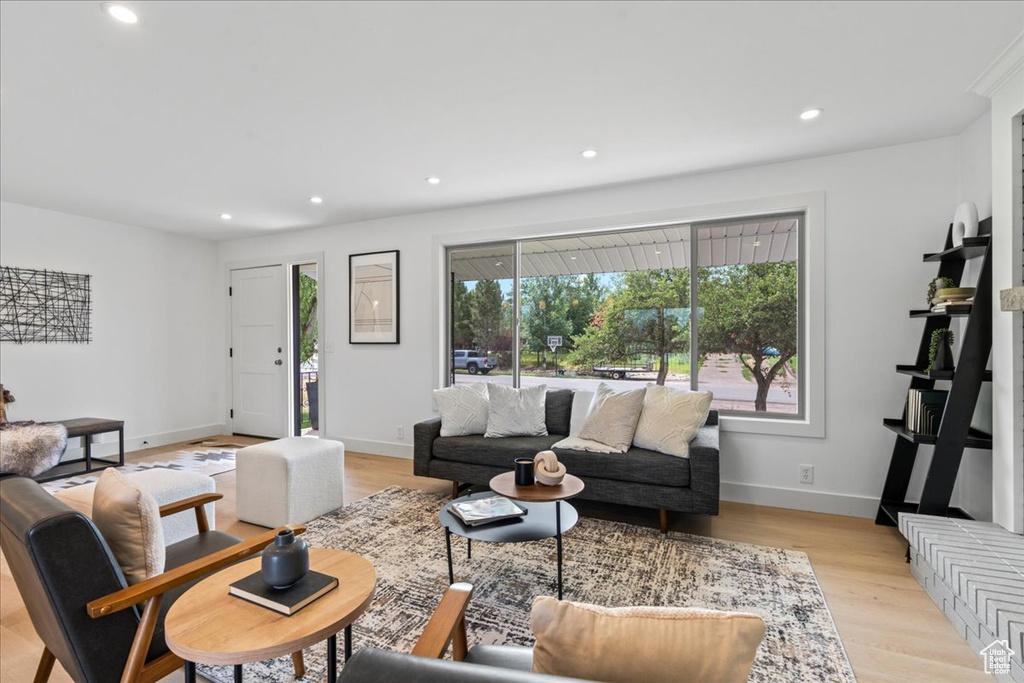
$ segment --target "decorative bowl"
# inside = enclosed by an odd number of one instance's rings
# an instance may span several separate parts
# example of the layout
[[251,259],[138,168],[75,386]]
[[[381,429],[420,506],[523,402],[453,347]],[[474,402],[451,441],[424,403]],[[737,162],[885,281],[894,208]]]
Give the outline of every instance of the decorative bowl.
[[938,289],[936,293],[937,297],[945,301],[962,301],[974,296],[976,292],[976,288],[972,287],[957,287],[955,288],[944,288]]

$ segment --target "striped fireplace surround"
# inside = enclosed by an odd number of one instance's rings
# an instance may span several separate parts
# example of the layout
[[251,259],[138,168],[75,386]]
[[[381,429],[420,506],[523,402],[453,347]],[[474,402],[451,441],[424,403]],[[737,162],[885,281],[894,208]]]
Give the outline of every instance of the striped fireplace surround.
[[[958,632],[981,658],[984,666],[993,665],[997,670],[994,677],[1004,683],[1024,683],[1024,665],[1021,660],[1024,649],[1024,537],[1012,533],[993,523],[961,520],[914,514],[899,514],[899,528],[908,541],[911,572]],[[1012,650],[1007,671],[999,658],[1000,650]]]

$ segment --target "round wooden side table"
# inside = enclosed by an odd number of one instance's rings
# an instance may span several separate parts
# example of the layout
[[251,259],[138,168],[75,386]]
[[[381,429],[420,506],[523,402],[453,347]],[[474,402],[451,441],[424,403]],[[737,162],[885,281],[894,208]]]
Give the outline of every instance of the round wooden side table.
[[328,682],[333,683],[337,680],[337,634],[344,629],[346,661],[351,655],[351,624],[370,606],[376,587],[376,573],[371,563],[361,555],[341,550],[310,548],[311,569],[340,579],[337,587],[290,617],[228,594],[230,584],[260,570],[261,558],[256,557],[217,572],[192,587],[173,603],[165,618],[165,639],[170,650],[185,661],[186,682],[195,682],[195,663],[235,666],[235,681],[241,681],[241,665],[293,654],[321,640],[327,640],[328,660]]

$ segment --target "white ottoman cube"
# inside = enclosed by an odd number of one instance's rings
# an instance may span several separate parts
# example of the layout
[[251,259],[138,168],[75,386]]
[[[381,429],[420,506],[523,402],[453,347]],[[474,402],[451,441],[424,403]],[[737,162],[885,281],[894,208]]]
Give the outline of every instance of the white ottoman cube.
[[312,437],[290,437],[239,449],[236,454],[236,511],[240,520],[267,527],[303,523],[344,506],[344,443]]
[[[125,475],[154,497],[159,505],[164,505],[202,494],[215,492],[215,484],[212,478],[202,473],[156,468],[129,473]],[[195,511],[192,509],[162,518],[165,545],[169,545],[196,535],[198,531]],[[93,482],[58,491],[53,495],[68,505],[91,518],[93,499],[96,484]],[[215,528],[215,511],[213,502],[205,506],[210,528]]]

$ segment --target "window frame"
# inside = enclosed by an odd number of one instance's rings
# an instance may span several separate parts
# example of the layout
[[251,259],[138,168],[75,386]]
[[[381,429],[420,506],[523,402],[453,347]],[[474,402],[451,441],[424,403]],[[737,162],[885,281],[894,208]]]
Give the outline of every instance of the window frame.
[[[693,226],[774,215],[803,214],[798,228],[798,326],[801,372],[798,387],[803,413],[795,416],[773,413],[759,415],[736,411],[722,411],[720,422],[723,431],[730,432],[825,438],[825,212],[824,191],[798,194],[594,218],[434,235],[433,242],[435,256],[435,310],[441,314],[434,319],[436,345],[434,356],[436,386],[448,386],[450,353],[450,251],[492,245],[508,246],[515,252],[513,287],[513,339],[520,339],[520,322],[521,244],[526,241],[659,228],[682,224]],[[514,354],[513,386],[519,386],[519,352]],[[696,269],[691,267],[691,280],[696,274]]]

